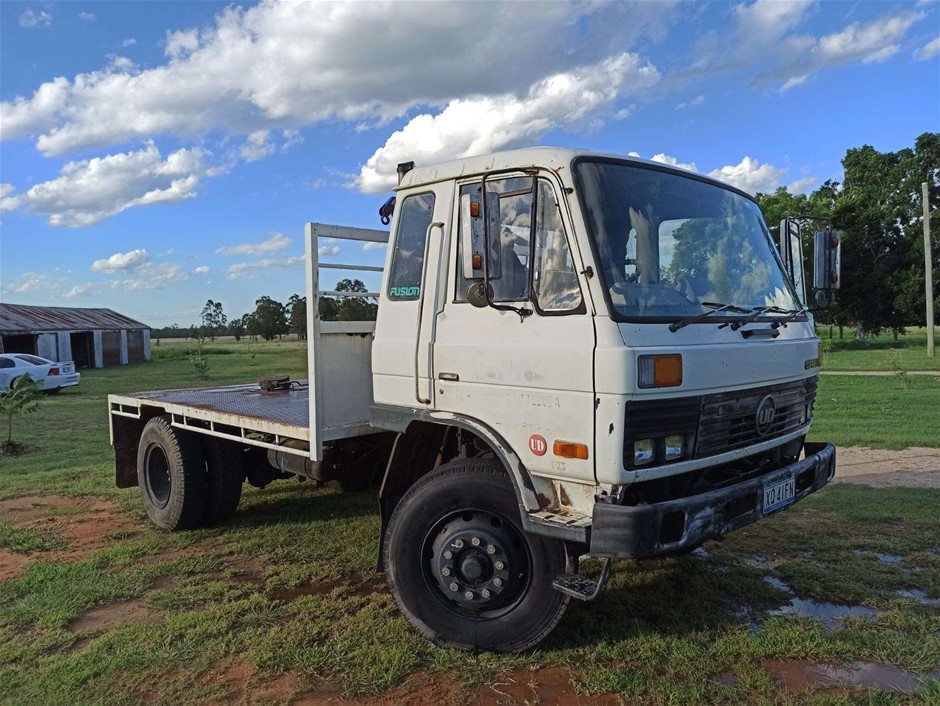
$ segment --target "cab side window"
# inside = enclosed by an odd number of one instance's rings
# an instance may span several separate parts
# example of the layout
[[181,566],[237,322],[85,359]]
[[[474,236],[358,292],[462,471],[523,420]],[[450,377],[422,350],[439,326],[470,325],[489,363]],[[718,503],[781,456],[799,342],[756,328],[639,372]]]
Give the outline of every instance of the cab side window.
[[548,313],[566,312],[580,309],[583,302],[577,275],[566,237],[559,207],[552,186],[547,181],[539,181],[536,209],[535,247],[533,261],[533,292],[535,301],[540,311]]
[[390,300],[416,300],[420,298],[427,232],[433,218],[434,193],[427,193],[409,196],[402,202],[397,231],[388,280],[388,296]]

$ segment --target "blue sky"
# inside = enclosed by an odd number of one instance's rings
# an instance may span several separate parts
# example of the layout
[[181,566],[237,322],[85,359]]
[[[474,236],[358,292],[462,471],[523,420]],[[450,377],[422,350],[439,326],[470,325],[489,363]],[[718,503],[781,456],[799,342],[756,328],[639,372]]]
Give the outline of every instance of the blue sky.
[[[283,300],[304,290],[302,224],[314,221],[379,228],[377,209],[387,196],[399,161],[429,162],[535,143],[585,147],[678,163],[757,192],[783,185],[806,192],[828,178],[841,179],[840,160],[847,148],[870,144],[882,151],[911,146],[919,133],[940,129],[940,5],[936,2],[765,1],[736,3],[355,3],[271,2],[254,5],[205,2],[3,2],[0,7],[0,301],[46,305],[107,306],[156,326],[194,324],[206,298],[219,299],[230,317],[250,311],[261,294]],[[344,263],[382,264],[385,251],[324,242],[322,258]]]

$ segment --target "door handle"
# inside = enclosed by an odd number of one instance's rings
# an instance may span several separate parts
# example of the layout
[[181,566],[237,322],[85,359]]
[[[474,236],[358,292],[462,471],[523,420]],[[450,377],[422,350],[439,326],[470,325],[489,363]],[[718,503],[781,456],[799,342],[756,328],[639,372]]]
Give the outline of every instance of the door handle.
[[459,375],[455,373],[451,373],[441,372],[438,376],[440,380],[449,381],[459,381]]

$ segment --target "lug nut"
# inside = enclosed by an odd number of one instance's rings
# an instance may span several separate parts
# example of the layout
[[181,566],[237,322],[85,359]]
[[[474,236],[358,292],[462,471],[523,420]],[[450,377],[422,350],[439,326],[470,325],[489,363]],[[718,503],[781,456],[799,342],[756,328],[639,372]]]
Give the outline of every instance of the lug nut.
[[447,576],[449,576],[451,572],[449,567],[443,567],[441,570],[442,575]]
[[457,549],[461,549],[464,545],[464,543],[462,539],[459,539],[455,540],[454,545]]
[[498,570],[502,570],[506,567],[505,566],[504,562],[497,560],[495,563],[495,568]]
[[485,588],[481,590],[481,594],[483,598],[490,598],[491,594],[490,590]]
[[443,555],[445,559],[449,559],[448,560],[452,559],[453,555],[453,554],[450,550],[446,550]]
[[496,549],[494,545],[491,544],[486,547],[486,550],[487,554],[492,555],[496,553]]
[[466,599],[471,600],[475,597],[474,596],[473,592],[468,590],[469,591],[466,591],[464,595]]
[[481,540],[477,537],[473,537],[471,541],[471,544],[475,547],[476,547],[480,546],[481,542]]
[[456,582],[452,582],[449,587],[451,591],[455,592],[459,590],[459,586]]
[[498,576],[493,578],[493,584],[498,587],[503,585],[502,584],[502,579]]

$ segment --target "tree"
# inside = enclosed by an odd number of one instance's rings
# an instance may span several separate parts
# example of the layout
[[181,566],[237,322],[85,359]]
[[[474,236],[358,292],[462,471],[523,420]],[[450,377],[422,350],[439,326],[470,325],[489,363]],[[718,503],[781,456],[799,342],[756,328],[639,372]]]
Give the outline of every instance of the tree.
[[271,340],[288,332],[287,311],[284,305],[268,296],[263,296],[256,301],[256,310],[251,316],[247,332],[252,335],[259,335],[266,340]]
[[215,336],[223,332],[227,322],[227,318],[223,311],[221,302],[215,302],[209,298],[206,303],[201,312],[202,326],[202,335],[215,341]]
[[6,445],[12,446],[13,424],[14,418],[25,416],[34,412],[38,406],[40,391],[40,384],[34,381],[27,373],[13,380],[10,387],[0,393],[0,415],[7,419],[8,433]]
[[301,297],[297,294],[293,294],[289,299],[287,305],[289,312],[289,322],[291,331],[297,334],[304,341],[307,337],[307,324],[306,320],[307,310],[307,306],[306,297]]
[[[376,319],[378,306],[373,297],[342,297],[338,303],[337,319],[343,321],[372,321]],[[365,293],[369,291],[361,280],[347,278],[339,281],[334,290],[338,292],[346,292]]]

